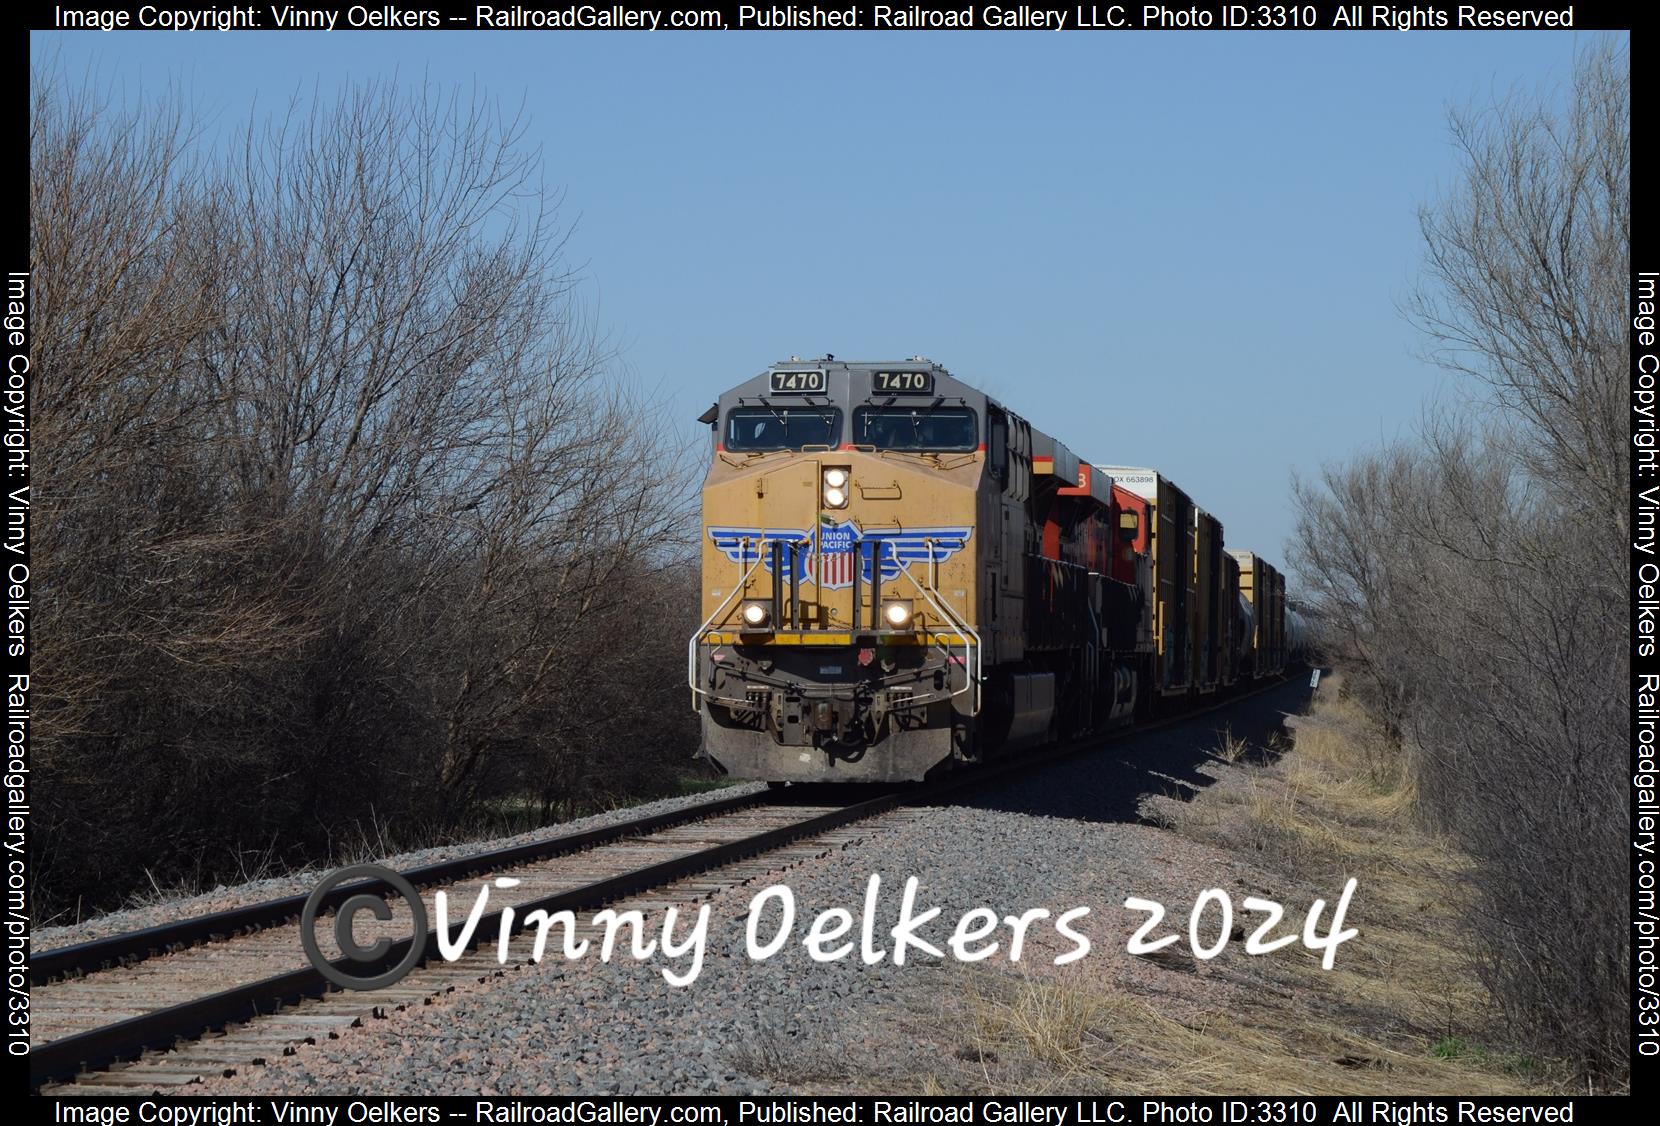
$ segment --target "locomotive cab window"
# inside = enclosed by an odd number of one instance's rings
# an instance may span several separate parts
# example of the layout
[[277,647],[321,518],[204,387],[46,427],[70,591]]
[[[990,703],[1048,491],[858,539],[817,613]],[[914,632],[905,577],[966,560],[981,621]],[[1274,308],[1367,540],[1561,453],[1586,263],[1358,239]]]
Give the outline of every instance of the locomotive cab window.
[[881,449],[939,452],[975,450],[978,444],[978,431],[975,413],[967,408],[893,406],[889,407],[862,407],[855,410],[852,442]]
[[993,410],[989,415],[988,434],[988,449],[989,469],[992,479],[1001,484],[1007,484],[1008,474],[1007,426],[1006,418],[1002,412]]
[[840,444],[841,411],[837,408],[792,406],[775,408],[734,408],[728,412],[724,446],[730,451],[766,451],[803,448],[811,446],[834,447]]

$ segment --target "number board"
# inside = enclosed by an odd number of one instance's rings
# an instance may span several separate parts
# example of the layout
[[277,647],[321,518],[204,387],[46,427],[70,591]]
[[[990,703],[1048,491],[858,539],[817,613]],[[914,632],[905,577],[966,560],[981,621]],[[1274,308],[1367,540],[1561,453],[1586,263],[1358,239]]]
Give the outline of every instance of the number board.
[[873,374],[873,390],[877,392],[931,394],[934,389],[934,375],[930,372],[900,371],[880,371]]
[[770,373],[771,392],[777,394],[824,394],[827,390],[827,376],[824,370],[810,370],[788,371],[775,370]]

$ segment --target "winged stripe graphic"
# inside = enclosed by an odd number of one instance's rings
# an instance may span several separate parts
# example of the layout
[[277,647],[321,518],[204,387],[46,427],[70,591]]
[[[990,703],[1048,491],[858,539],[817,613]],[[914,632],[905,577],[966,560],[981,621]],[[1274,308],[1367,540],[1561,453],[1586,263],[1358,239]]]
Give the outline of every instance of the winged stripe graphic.
[[[747,568],[761,554],[763,567],[768,573],[772,570],[771,547],[773,542],[781,543],[781,555],[787,566],[793,560],[797,580],[809,579],[811,574],[808,564],[812,550],[812,534],[806,529],[764,529],[740,527],[709,527],[708,534],[715,547],[731,561]],[[793,555],[789,550],[789,544],[799,545]]]
[[[901,570],[918,563],[943,562],[966,548],[972,533],[972,526],[951,526],[899,529],[873,529],[861,531],[850,521],[814,529],[737,527],[729,525],[706,529],[715,548],[733,562],[748,567],[760,553],[763,568],[771,572],[771,543],[780,542],[782,559],[794,564],[795,579],[809,583],[822,574],[824,589],[843,589],[852,583],[855,560],[863,582],[870,582],[872,560],[880,544],[881,574],[884,581],[896,580]],[[823,552],[817,568],[813,566],[813,555]]]
[[[901,531],[882,529],[866,531],[861,539],[881,544],[882,577],[885,581],[897,578],[902,567],[907,568],[915,563],[942,562],[965,548],[972,532],[971,526],[905,529]],[[872,549],[865,549],[863,577],[868,581],[871,569],[870,556]]]

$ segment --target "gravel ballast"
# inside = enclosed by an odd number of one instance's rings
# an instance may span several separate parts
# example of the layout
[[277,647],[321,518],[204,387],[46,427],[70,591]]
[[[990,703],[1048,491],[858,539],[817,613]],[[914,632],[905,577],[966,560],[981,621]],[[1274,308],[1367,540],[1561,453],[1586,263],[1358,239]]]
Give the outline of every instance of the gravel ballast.
[[[1163,933],[1181,932],[1198,892],[1216,886],[1239,897],[1280,893],[1247,860],[1190,842],[1141,821],[1146,797],[1191,798],[1224,772],[1249,770],[1217,759],[1224,723],[1260,750],[1283,711],[1300,711],[1308,692],[1288,685],[1218,714],[1131,738],[963,804],[908,811],[873,823],[857,843],[713,896],[705,963],[695,982],[681,989],[665,982],[662,968],[685,972],[689,959],[584,958],[567,962],[553,949],[540,964],[506,967],[495,976],[228,1078],[191,1086],[192,1093],[666,1093],[873,1089],[912,1090],[938,1067],[942,1054],[974,1051],[973,992],[990,974],[1019,979],[1088,974],[1157,1001],[1173,1013],[1226,1002],[1229,991],[1251,987],[1227,963],[1131,958],[1123,946],[1146,916],[1123,909],[1130,894],[1170,905]],[[1052,961],[1075,946],[1044,919],[1031,924],[1020,963],[1007,961],[1007,925],[988,937],[1001,945],[995,956],[972,967],[913,951],[904,964],[864,964],[857,951],[837,962],[815,962],[800,943],[816,913],[841,907],[855,918],[849,938],[857,945],[866,890],[872,873],[882,877],[874,923],[878,946],[890,952],[906,876],[918,877],[917,910],[940,909],[919,935],[942,949],[959,919],[974,908],[992,908],[1000,917],[1034,909],[1091,908],[1074,926],[1091,939],[1091,953],[1063,967]],[[764,962],[746,956],[744,924],[752,896],[775,881],[791,887],[797,908],[793,942]],[[648,937],[660,939],[662,912],[647,909]],[[406,865],[440,857],[431,850],[398,859]],[[658,904],[673,898],[665,892],[640,898]]]

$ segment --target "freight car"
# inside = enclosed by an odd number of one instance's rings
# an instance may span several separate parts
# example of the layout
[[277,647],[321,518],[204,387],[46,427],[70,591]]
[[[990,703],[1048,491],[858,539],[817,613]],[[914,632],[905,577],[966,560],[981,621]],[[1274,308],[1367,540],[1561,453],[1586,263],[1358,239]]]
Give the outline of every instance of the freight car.
[[1226,551],[1223,524],[1152,468],[1093,465],[1010,409],[928,360],[849,362],[826,358],[780,362],[727,392],[699,419],[712,429],[712,456],[702,492],[701,624],[688,643],[688,685],[703,727],[703,753],[734,777],[773,781],[914,781],[957,764],[1136,721],[1278,672],[1284,662],[1283,583],[1259,556]]
[[1231,551],[1239,571],[1241,594],[1247,605],[1249,633],[1241,655],[1252,675],[1276,675],[1284,670],[1289,654],[1283,575],[1263,559],[1248,551]]

